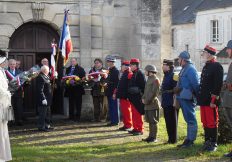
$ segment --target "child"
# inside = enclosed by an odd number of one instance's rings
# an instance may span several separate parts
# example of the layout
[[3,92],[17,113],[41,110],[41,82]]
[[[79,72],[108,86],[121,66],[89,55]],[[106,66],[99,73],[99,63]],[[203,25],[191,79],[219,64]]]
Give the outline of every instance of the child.
[[145,118],[146,120],[149,124],[149,136],[145,139],[142,140],[149,143],[152,142],[157,142],[157,135],[159,118],[159,114],[160,104],[158,98],[157,99],[159,92],[160,86],[160,82],[156,75],[157,71],[155,66],[151,65],[147,65],[145,68],[145,75],[148,76],[148,79],[146,83],[145,88],[144,94],[142,97],[142,102],[144,103],[145,107]]

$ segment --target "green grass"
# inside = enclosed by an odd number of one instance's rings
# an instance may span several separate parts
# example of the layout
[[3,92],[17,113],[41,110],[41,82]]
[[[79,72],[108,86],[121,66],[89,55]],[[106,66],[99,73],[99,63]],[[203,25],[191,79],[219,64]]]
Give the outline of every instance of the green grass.
[[[159,142],[152,144],[141,142],[141,137],[132,137],[127,134],[128,133],[115,131],[118,128],[97,127],[93,128],[86,126],[72,125],[58,126],[56,131],[49,133],[36,133],[32,131],[19,133],[12,132],[11,134],[13,161],[24,161],[28,162],[32,161],[39,162],[45,161],[50,162],[56,161],[60,162],[65,161],[65,162],[80,161],[116,161],[114,162],[123,161],[166,161],[183,159],[186,161],[218,161],[229,160],[222,157],[222,155],[228,151],[232,146],[231,144],[224,145],[220,145],[217,152],[213,153],[203,153],[200,151],[203,141],[203,132],[199,117],[199,112],[197,112],[198,124],[199,129],[198,133],[198,137],[193,148],[185,149],[177,149],[175,145],[164,144],[167,139],[165,123],[162,117],[159,124],[159,134],[158,136]],[[178,128],[179,138],[179,143],[183,142],[186,132],[186,125],[180,112],[179,117],[179,124]],[[146,131],[148,125],[146,123]]]

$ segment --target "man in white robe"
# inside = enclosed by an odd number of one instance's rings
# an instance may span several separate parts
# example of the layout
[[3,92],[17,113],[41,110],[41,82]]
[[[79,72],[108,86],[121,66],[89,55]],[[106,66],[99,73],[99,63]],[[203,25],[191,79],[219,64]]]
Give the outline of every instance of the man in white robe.
[[8,90],[8,81],[5,74],[4,68],[6,64],[6,54],[4,51],[0,50],[0,162],[3,162],[12,160],[12,159],[9,136],[8,131],[8,126],[7,124],[10,119],[9,116],[11,116],[9,113],[9,108],[11,105],[11,95],[9,91]]

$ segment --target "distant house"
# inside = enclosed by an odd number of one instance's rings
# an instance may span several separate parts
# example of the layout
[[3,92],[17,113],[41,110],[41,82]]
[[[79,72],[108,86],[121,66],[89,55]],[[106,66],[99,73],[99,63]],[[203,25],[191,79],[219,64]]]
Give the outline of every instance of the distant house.
[[203,65],[200,55],[205,45],[208,44],[216,48],[220,54],[218,55],[218,59],[224,66],[225,70],[227,70],[228,61],[226,58],[225,50],[222,56],[223,50],[229,40],[232,39],[232,0],[173,0],[172,2],[172,52],[174,56],[178,56],[181,51],[186,50],[190,52],[191,58],[194,62],[200,71]]

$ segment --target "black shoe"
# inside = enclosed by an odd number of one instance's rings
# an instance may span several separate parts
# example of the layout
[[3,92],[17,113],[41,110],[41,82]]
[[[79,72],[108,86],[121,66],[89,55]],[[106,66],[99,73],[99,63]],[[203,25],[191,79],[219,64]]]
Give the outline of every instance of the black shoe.
[[134,129],[128,131],[129,134],[132,134],[137,131]]
[[38,131],[43,132],[50,132],[50,130],[45,128],[38,128]]
[[133,136],[143,135],[143,132],[137,131],[135,131],[131,134],[133,134]]
[[119,130],[122,131],[128,131],[133,130],[131,128],[127,128],[124,126],[122,127],[120,127]]
[[227,157],[232,158],[232,150],[231,152],[224,154],[224,157]]
[[207,148],[206,147],[206,151],[211,152],[215,152],[217,149],[217,143],[213,142],[210,142]]
[[194,142],[193,144],[193,141],[186,139],[185,139],[183,143],[184,144],[177,145],[178,148],[187,148],[193,146]]
[[210,141],[206,141],[202,147],[202,151],[206,151],[208,148],[210,144]]
[[113,126],[117,126],[119,124],[117,123],[111,123],[107,124],[107,126],[112,127]]
[[149,143],[153,142],[157,142],[157,139],[156,139],[152,137],[147,137],[146,139],[142,139],[142,141]]
[[45,127],[45,129],[52,130],[56,129],[55,128],[51,126],[47,126],[49,127]]

